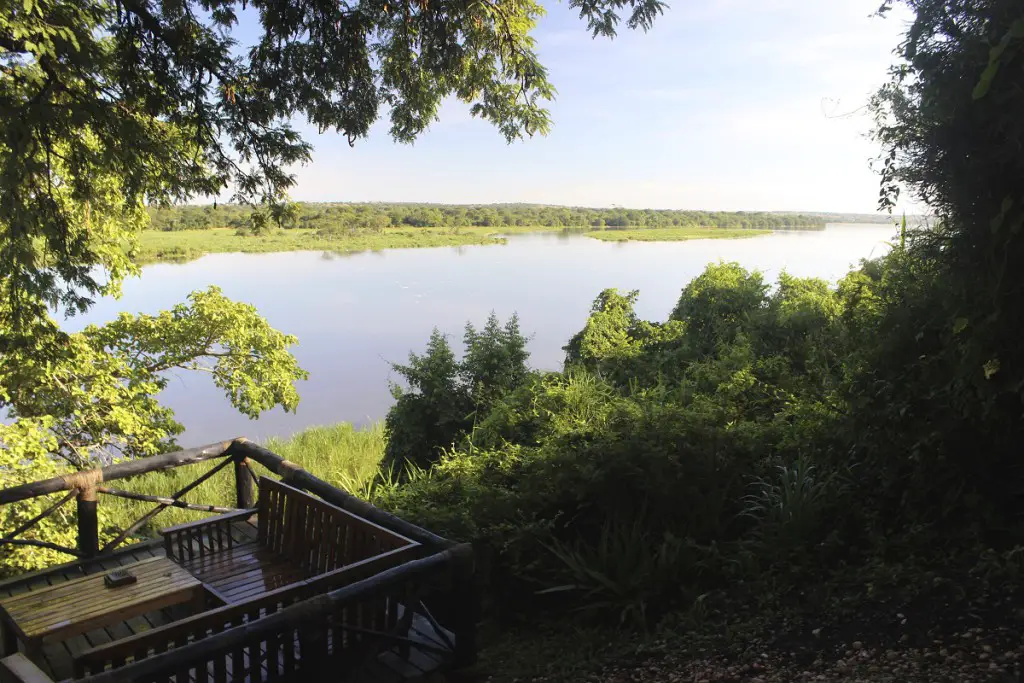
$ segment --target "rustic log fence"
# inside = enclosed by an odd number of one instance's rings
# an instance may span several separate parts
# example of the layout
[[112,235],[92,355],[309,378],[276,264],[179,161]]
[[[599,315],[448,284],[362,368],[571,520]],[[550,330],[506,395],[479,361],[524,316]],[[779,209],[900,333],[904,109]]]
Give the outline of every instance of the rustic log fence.
[[[223,513],[252,508],[255,502],[256,476],[251,462],[258,463],[280,477],[282,481],[316,495],[328,502],[426,545],[443,549],[453,545],[450,541],[388,513],[323,481],[297,465],[258,445],[241,438],[230,441],[112,464],[105,467],[76,472],[0,490],[0,506],[64,491],[69,493],[41,513],[0,539],[0,545],[25,545],[49,548],[77,557],[92,557],[110,553],[167,507]],[[191,483],[168,497],[150,496],[101,485],[116,480],[203,462],[214,459],[223,460]],[[156,503],[154,507],[100,548],[97,509],[100,494]],[[71,500],[76,497],[78,548],[68,548],[44,541],[17,538]],[[180,499],[229,465],[234,465],[236,508],[189,503]]]
[[[0,531],[0,544],[50,548],[80,559],[71,564],[84,566],[123,552],[117,548],[162,511],[171,507],[226,515],[225,520],[256,507],[257,476],[254,463],[280,477],[281,481],[418,543],[422,548],[421,557],[331,591],[325,583],[321,593],[303,592],[301,601],[275,603],[271,594],[269,606],[258,614],[236,615],[229,609],[211,618],[201,617],[181,627],[189,629],[185,639],[176,641],[172,650],[163,645],[142,656],[137,649],[131,656],[98,652],[84,659],[79,674],[94,673],[88,681],[149,679],[157,672],[190,670],[191,680],[204,680],[209,666],[215,680],[222,680],[223,657],[229,652],[265,653],[293,636],[305,638],[300,650],[314,658],[322,635],[341,628],[346,634],[330,636],[344,655],[349,643],[372,642],[411,645],[401,633],[389,633],[379,624],[363,629],[346,615],[372,604],[393,620],[392,605],[414,611],[443,633],[427,606],[443,604],[444,619],[454,636],[451,646],[454,666],[470,664],[475,656],[475,626],[478,619],[478,603],[473,586],[473,554],[470,546],[457,544],[395,516],[325,482],[297,465],[244,438],[122,462],[0,490],[0,506],[64,492],[63,496],[5,536]],[[220,459],[219,463],[170,496],[142,494],[107,485],[120,479]],[[154,507],[100,548],[97,515],[102,495],[154,503]],[[76,499],[77,548],[71,548],[20,536]],[[233,469],[236,508],[186,501],[182,497],[230,465]],[[6,587],[33,580],[32,574],[5,582]],[[290,649],[282,646],[282,667],[289,667]]]

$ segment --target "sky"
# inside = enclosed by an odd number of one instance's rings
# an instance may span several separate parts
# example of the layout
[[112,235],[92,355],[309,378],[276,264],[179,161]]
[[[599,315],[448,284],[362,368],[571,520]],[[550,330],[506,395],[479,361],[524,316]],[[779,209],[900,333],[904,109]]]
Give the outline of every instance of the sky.
[[536,33],[539,54],[559,95],[549,108],[555,124],[550,134],[509,145],[494,127],[469,115],[468,106],[454,100],[444,103],[438,121],[412,145],[397,144],[388,137],[386,120],[379,123],[351,149],[343,137],[299,123],[298,128],[315,147],[312,163],[294,170],[298,181],[291,198],[306,201],[393,201],[455,203],[524,202],[581,206],[673,209],[874,212],[878,194],[878,177],[869,167],[879,148],[867,136],[872,121],[864,108],[871,93],[884,82],[906,22],[905,16],[872,17],[880,0],[675,0],[649,33],[622,28],[616,39],[591,38],[583,21],[563,3],[550,3]]

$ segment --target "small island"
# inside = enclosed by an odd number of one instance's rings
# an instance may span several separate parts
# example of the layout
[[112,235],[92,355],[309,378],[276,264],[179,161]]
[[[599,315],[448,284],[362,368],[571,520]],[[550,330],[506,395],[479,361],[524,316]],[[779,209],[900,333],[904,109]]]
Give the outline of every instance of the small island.
[[576,231],[603,241],[678,241],[696,239],[727,239],[751,237],[782,229],[823,230],[829,218],[822,214],[758,212],[725,212],[612,208],[608,209],[519,204],[481,205],[306,203],[292,203],[276,211],[234,204],[220,205],[189,205],[150,209],[150,228],[143,232],[133,258],[138,263],[190,261],[210,253],[261,253],[310,250],[350,253],[372,250],[494,244],[504,243],[503,234]]

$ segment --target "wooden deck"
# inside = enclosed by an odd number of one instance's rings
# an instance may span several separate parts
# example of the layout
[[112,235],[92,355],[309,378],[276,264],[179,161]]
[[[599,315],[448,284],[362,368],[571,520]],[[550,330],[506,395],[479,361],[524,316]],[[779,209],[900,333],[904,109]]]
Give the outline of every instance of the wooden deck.
[[[196,552],[196,573],[214,587],[210,602],[211,606],[238,601],[251,594],[273,590],[290,580],[302,580],[295,570],[266,563],[261,554],[266,551],[257,543],[257,521],[236,521],[230,526],[234,545],[230,552],[212,556]],[[415,614],[408,640],[424,645],[424,649],[396,647],[385,651],[352,676],[351,680],[361,683],[396,683],[425,677],[443,664],[443,657],[435,651],[452,649],[455,637],[449,631],[436,627],[420,614]],[[191,615],[196,612],[193,606],[181,605],[152,612],[43,646],[39,666],[56,681],[73,678],[72,657],[88,649],[139,634]],[[110,555],[39,573],[29,581],[0,586],[0,596],[10,596],[45,588],[151,558],[165,556],[165,548],[158,539],[130,546]],[[228,680],[243,681],[264,679],[264,675],[252,676],[247,672],[241,676],[232,676],[228,662]],[[196,538],[193,542],[213,547],[214,539]],[[303,680],[312,680],[309,675],[302,675]],[[219,558],[218,562],[210,562],[211,557]]]

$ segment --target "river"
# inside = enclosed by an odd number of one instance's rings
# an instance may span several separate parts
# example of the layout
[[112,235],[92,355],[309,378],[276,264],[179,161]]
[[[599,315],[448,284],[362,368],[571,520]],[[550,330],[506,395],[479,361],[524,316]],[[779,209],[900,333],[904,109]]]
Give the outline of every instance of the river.
[[189,292],[215,283],[227,296],[254,304],[273,326],[300,338],[294,353],[311,378],[299,385],[302,402],[294,415],[276,409],[253,421],[235,411],[206,375],[183,372],[175,376],[161,397],[187,429],[178,442],[186,447],[244,435],[253,439],[289,435],[308,426],[344,421],[362,424],[383,418],[392,401],[388,384],[396,378],[389,363],[406,361],[410,350],[422,351],[433,326],[448,334],[458,352],[465,323],[483,324],[492,309],[503,319],[517,311],[523,332],[530,336],[531,366],[558,370],[563,356],[561,347],[583,325],[594,297],[604,288],[639,289],[638,314],[650,320],[664,320],[677,301],[681,288],[710,262],[726,259],[763,272],[770,281],[783,269],[792,274],[838,280],[860,259],[883,254],[896,231],[887,225],[831,225],[824,231],[784,232],[748,239],[605,243],[579,234],[535,234],[510,236],[506,245],[394,250],[343,255],[302,252],[263,254],[212,254],[187,264],[158,264],[145,267],[141,277],[126,282],[121,300],[100,300],[87,314],[64,322],[68,330],[112,319],[120,311],[153,313],[183,301]]

